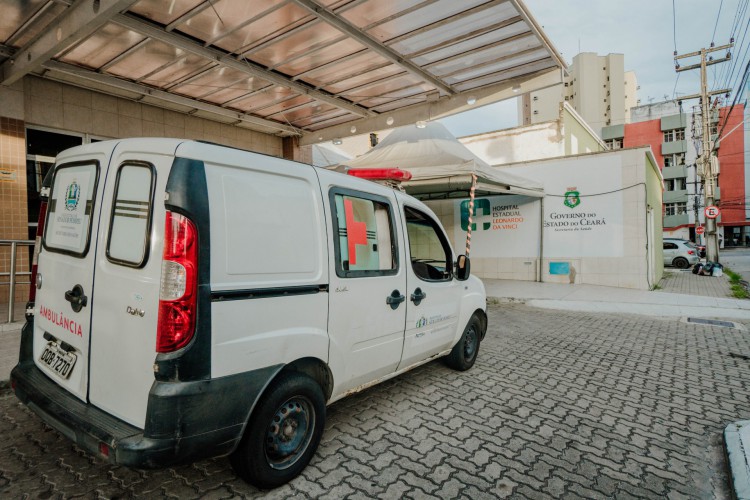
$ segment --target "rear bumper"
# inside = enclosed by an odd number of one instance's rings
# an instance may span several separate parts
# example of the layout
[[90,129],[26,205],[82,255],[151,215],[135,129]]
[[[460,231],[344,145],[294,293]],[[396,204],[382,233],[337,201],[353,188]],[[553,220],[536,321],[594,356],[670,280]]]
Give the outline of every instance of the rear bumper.
[[24,338],[30,331],[30,322],[24,327],[21,350],[21,360],[11,373],[11,383],[17,397],[49,425],[89,452],[113,463],[139,468],[158,468],[231,453],[239,442],[251,411],[266,385],[282,367],[270,367],[229,377],[195,382],[155,382],[150,391],[145,429],[139,429],[72,395],[46,376],[25,354]]

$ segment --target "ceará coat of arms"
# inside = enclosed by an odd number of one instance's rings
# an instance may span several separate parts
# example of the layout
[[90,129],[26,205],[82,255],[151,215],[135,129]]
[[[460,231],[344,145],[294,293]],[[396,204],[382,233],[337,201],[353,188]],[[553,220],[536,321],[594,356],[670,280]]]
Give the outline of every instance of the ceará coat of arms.
[[578,206],[581,202],[580,198],[580,194],[576,187],[568,187],[566,192],[564,196],[564,205],[565,205],[572,209]]

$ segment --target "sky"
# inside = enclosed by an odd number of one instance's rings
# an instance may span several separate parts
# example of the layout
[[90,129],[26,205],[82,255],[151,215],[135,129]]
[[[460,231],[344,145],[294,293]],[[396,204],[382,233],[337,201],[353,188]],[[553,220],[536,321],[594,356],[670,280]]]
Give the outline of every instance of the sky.
[[[744,68],[750,56],[750,34],[746,29],[750,13],[749,0],[522,0],[554,46],[568,64],[578,52],[594,52],[600,55],[624,53],[625,71],[634,71],[640,88],[638,95],[642,105],[684,95],[700,92],[700,70],[674,72],[674,50],[681,54],[697,51],[714,41],[716,46],[728,44],[738,7],[745,8],[737,38],[738,46],[743,33],[747,33],[739,53],[733,50],[732,55],[737,61],[733,82],[738,82],[737,76]],[[517,126],[517,107],[516,98],[440,120],[456,137]],[[723,83],[733,61],[711,66],[708,72],[709,88],[714,89],[719,83]],[[700,58],[679,60],[683,66],[699,62]],[[724,57],[725,52],[714,52],[716,58]]]

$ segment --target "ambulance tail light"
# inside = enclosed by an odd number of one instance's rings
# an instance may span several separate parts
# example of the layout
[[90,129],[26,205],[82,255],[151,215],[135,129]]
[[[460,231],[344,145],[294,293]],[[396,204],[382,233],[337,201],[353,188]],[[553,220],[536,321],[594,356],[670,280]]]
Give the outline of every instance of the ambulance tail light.
[[407,181],[412,178],[412,174],[405,170],[394,168],[363,168],[361,169],[352,169],[347,172],[349,175],[365,179],[376,181]]
[[48,195],[49,188],[42,188],[41,196],[42,198],[40,205],[39,215],[37,229],[35,239],[33,256],[32,260],[29,293],[29,302],[32,303],[35,301],[37,274],[38,274],[38,257],[41,250],[41,241],[44,230],[48,201],[47,195]]
[[160,295],[157,330],[156,351],[160,353],[173,352],[187,345],[194,335],[197,306],[197,266],[198,250],[197,231],[194,223],[184,216],[167,210],[166,215],[164,245],[160,289]]

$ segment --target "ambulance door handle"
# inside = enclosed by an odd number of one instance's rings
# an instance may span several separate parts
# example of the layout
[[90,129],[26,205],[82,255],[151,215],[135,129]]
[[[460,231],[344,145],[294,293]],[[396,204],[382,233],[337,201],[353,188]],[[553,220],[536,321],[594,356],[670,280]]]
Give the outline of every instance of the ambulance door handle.
[[80,284],[76,284],[72,290],[66,291],[64,295],[66,300],[69,301],[74,312],[78,312],[87,305],[87,298]]
[[399,292],[398,290],[394,290],[391,295],[387,297],[386,302],[393,310],[397,309],[401,303],[405,301],[406,297]]
[[421,288],[417,288],[414,292],[410,297],[413,303],[418,306],[421,302],[423,300],[427,297],[427,294],[422,291]]

